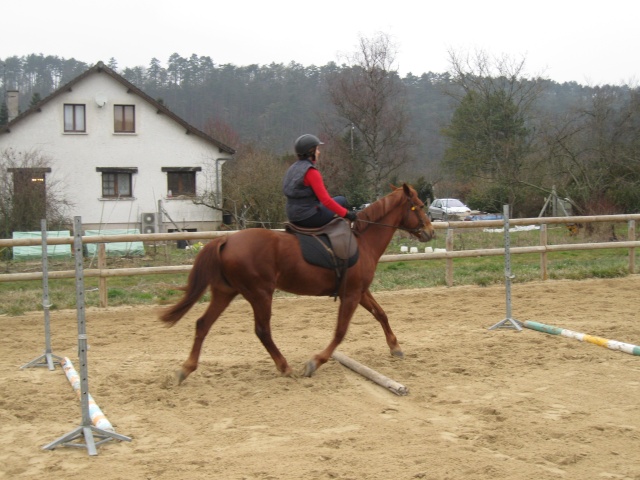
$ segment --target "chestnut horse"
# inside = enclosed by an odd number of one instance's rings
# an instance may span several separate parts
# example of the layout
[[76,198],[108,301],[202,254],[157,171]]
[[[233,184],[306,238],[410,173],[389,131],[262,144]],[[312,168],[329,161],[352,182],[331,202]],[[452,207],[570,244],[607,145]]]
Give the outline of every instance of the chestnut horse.
[[[291,376],[292,370],[272,339],[270,324],[273,292],[278,289],[300,295],[329,296],[334,292],[336,284],[335,271],[311,265],[303,259],[297,238],[294,234],[263,229],[248,229],[223,237],[218,237],[205,245],[195,259],[183,297],[179,302],[162,313],[160,319],[171,326],[180,320],[204,293],[208,286],[211,290],[211,301],[204,314],[197,320],[195,338],[190,354],[177,375],[180,383],[197,368],[202,345],[211,327],[234,298],[240,293],[251,305],[254,313],[255,332],[282,374]],[[371,313],[381,325],[392,355],[403,357],[402,349],[389,325],[387,316],[369,290],[379,260],[397,228],[406,231],[422,242],[428,242],[434,235],[434,230],[423,209],[424,205],[412,187],[405,184],[360,212],[353,228],[359,247],[359,259],[346,273],[338,293],[340,300],[337,324],[333,338],[327,347],[307,362],[303,375],[309,377],[327,361],[344,338],[353,314],[359,304]]]

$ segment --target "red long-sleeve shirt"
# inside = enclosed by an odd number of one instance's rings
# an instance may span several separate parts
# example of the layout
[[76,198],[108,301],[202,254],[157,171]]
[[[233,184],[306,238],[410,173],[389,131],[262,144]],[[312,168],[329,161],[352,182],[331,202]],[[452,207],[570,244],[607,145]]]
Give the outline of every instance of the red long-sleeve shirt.
[[315,168],[309,168],[306,173],[304,179],[304,185],[311,187],[317,197],[323,205],[341,217],[344,217],[347,213],[347,209],[335,202],[326,189],[320,172]]

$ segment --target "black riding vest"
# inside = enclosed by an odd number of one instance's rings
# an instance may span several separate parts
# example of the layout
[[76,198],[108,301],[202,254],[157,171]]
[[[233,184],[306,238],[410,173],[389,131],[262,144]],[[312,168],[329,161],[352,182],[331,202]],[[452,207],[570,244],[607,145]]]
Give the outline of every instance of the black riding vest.
[[283,180],[283,193],[287,197],[286,206],[286,211],[289,221],[294,222],[301,221],[311,217],[315,214],[320,203],[312,188],[304,185],[304,178],[308,170],[315,167],[309,159],[303,159],[297,161],[289,167]]

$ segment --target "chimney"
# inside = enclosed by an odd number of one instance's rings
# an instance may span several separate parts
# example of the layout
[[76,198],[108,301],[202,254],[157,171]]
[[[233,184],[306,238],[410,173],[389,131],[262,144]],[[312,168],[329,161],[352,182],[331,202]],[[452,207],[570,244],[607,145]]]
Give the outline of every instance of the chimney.
[[6,95],[7,102],[6,100],[8,115],[8,121],[10,122],[19,115],[19,107],[18,90],[7,90]]

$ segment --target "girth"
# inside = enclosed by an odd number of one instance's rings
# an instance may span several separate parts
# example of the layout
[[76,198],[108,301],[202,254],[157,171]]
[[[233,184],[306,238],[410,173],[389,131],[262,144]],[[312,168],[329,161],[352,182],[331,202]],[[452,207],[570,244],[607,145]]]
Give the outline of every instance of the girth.
[[348,222],[340,218],[336,218],[323,227],[315,228],[304,228],[291,223],[285,223],[285,230],[297,236],[304,260],[313,265],[334,270],[336,274],[336,289],[332,296],[337,297],[339,289],[347,269],[356,263],[359,257],[358,244]]

